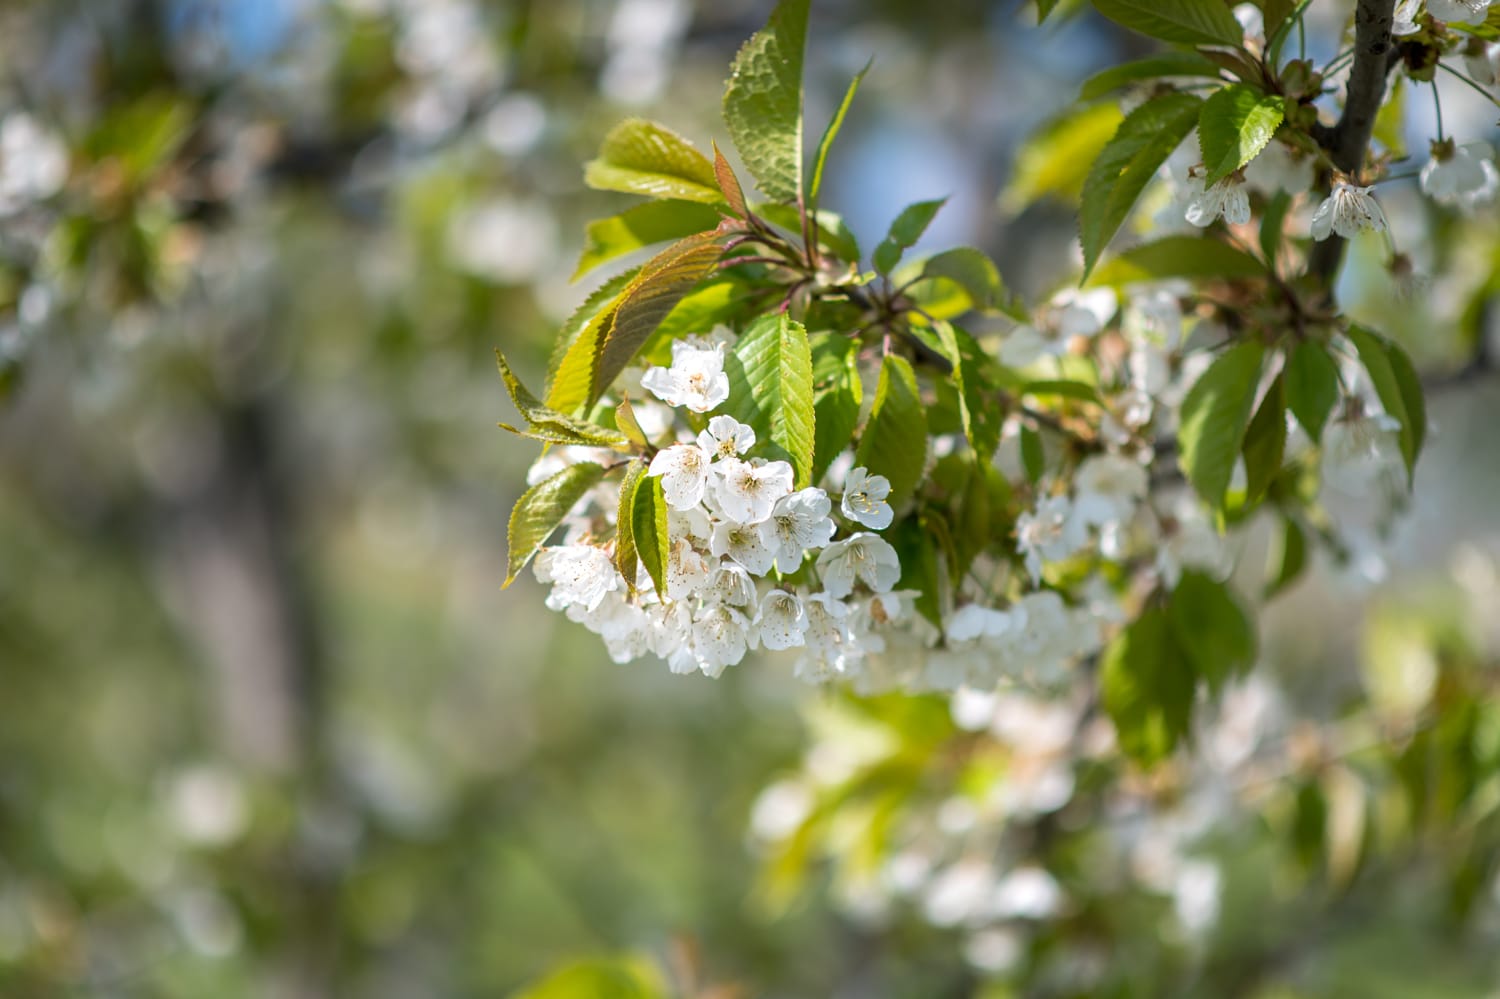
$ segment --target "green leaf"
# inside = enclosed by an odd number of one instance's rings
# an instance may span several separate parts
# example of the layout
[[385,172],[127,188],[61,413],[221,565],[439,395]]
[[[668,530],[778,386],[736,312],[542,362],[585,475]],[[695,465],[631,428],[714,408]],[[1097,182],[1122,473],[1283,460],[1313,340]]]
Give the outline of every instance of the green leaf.
[[1274,39],[1293,12],[1297,5],[1295,0],[1263,0],[1260,4],[1263,12],[1263,22],[1265,38]]
[[713,167],[719,188],[732,213],[742,219],[748,218],[750,213],[742,187],[733,169],[714,142],[712,146],[714,155]]
[[898,521],[884,534],[896,551],[900,562],[901,574],[895,587],[900,590],[915,590],[919,594],[913,602],[919,612],[935,626],[941,627],[941,608],[938,600],[941,578],[937,553],[943,542],[938,533],[944,529],[936,519],[913,516]]
[[1216,692],[1229,679],[1244,673],[1254,664],[1257,652],[1257,637],[1253,623],[1226,583],[1200,572],[1189,570],[1184,572],[1170,599],[1170,618],[1175,642],[1194,667],[1194,672]]
[[935,326],[944,354],[953,365],[953,379],[958,398],[961,421],[966,439],[977,455],[987,461],[993,458],[1000,440],[1003,411],[996,403],[994,386],[988,384],[982,373],[988,358],[982,347],[963,329],[941,320]]
[[1096,387],[1083,382],[1063,379],[1045,379],[1026,382],[1020,393],[1025,396],[1051,396],[1068,398],[1097,405],[1103,405]]
[[1218,0],[1093,0],[1095,8],[1105,16],[1130,29],[1163,41],[1196,45],[1221,45],[1239,47],[1243,40],[1243,31],[1226,4]]
[[1040,434],[1028,424],[1022,424],[1019,434],[1019,441],[1022,463],[1028,479],[1033,484],[1039,482],[1045,471],[1045,453]]
[[[857,241],[842,217],[822,208],[811,214],[820,248],[831,252],[841,260],[852,263],[861,259]],[[800,237],[801,229],[800,214],[795,206],[768,203],[755,206],[756,212],[764,219]]]
[[1216,64],[1195,53],[1171,52],[1109,67],[1097,73],[1083,83],[1079,96],[1079,101],[1093,101],[1129,84],[1143,81],[1174,77],[1219,78],[1219,69]]
[[828,467],[837,455],[850,446],[858,420],[863,397],[863,388],[857,364],[858,341],[844,336],[825,334],[817,338],[812,347],[815,424],[814,464],[810,481],[814,484],[821,481]]
[[1274,271],[1282,240],[1285,218],[1291,204],[1291,197],[1286,191],[1278,191],[1270,200],[1263,213],[1259,233],[1259,244],[1268,267]]
[[629,462],[621,484],[617,514],[614,563],[629,588],[634,591],[639,559],[633,536],[634,505],[637,490],[646,477],[647,463],[643,459]]
[[715,229],[720,221],[720,214],[712,207],[699,203],[676,200],[663,200],[640,204],[617,215],[589,222],[585,231],[585,245],[571,280],[575,281],[596,267],[615,258],[653,244]]
[[1268,600],[1282,591],[1300,575],[1307,562],[1307,544],[1305,531],[1297,521],[1285,515],[1281,520],[1282,532],[1279,557],[1270,579],[1263,592],[1263,599]]
[[1247,478],[1245,504],[1247,508],[1259,500],[1264,494],[1281,469],[1287,433],[1286,418],[1286,406],[1283,376],[1277,375],[1246,431],[1243,449]]
[[670,555],[670,542],[668,534],[668,509],[662,493],[660,478],[646,475],[635,486],[631,512],[631,538],[640,565],[645,567],[658,595],[666,599],[666,576]]
[[1057,7],[1060,0],[1036,0],[1038,15],[1038,24],[1044,23],[1047,18]]
[[1204,185],[1212,185],[1250,162],[1271,140],[1285,115],[1285,102],[1279,95],[1268,95],[1246,84],[1233,84],[1217,91],[1204,102],[1200,112],[1198,127],[1200,149],[1207,172]]
[[743,162],[767,197],[775,201],[793,203],[803,194],[803,130],[801,80],[810,0],[781,0],[764,28],[747,41],[735,58],[723,100],[724,119]]
[[871,64],[867,62],[866,66],[856,74],[849,85],[839,106],[824,132],[815,155],[814,167],[808,191],[807,199],[809,206],[816,207],[828,156],[832,145],[840,130],[857,91]]
[[1337,367],[1323,343],[1312,340],[1302,340],[1287,357],[1284,373],[1286,392],[1289,408],[1311,440],[1318,443],[1328,418],[1339,398],[1340,392]]
[[959,247],[939,253],[922,264],[921,280],[946,279],[960,286],[968,297],[975,309],[988,310],[999,307],[1005,298],[1005,288],[999,272],[992,260],[981,251],[970,247]]
[[1000,198],[1000,207],[1009,214],[1017,214],[1043,197],[1052,197],[1070,204],[1076,203],[1081,195],[1090,167],[1118,128],[1124,116],[1113,101],[1072,108],[1027,140],[1019,151],[1011,178]]
[[638,421],[628,397],[624,396],[615,411],[615,419],[618,430],[627,438],[629,442],[642,449],[648,448],[650,444],[648,437]]
[[1097,269],[1086,283],[1090,286],[1108,286],[1119,287],[1138,282],[1182,278],[1209,280],[1261,278],[1266,274],[1266,266],[1250,254],[1217,239],[1202,235],[1182,235],[1167,237],[1126,250]]
[[1178,437],[1180,450],[1179,462],[1186,476],[1206,502],[1216,510],[1222,510],[1225,495],[1235,463],[1242,449],[1260,375],[1264,350],[1261,344],[1247,341],[1236,344],[1217,358],[1189,390],[1182,404]]
[[795,472],[797,489],[807,486],[812,481],[815,434],[812,357],[807,335],[802,324],[781,313],[759,318],[739,339],[726,365],[731,387],[726,412],[755,429],[758,441],[768,441],[780,448],[788,457]]
[[1391,155],[1392,159],[1399,160],[1406,158],[1405,125],[1408,119],[1406,111],[1406,78],[1400,74],[1393,76],[1387,97],[1377,112],[1373,136]]
[[585,166],[585,183],[596,189],[714,204],[722,200],[712,163],[681,136],[660,124],[630,117],[609,132],[601,147],[599,156]]
[[1192,662],[1178,643],[1167,609],[1151,605],[1113,641],[1103,654],[1100,670],[1101,701],[1116,729],[1119,747],[1138,763],[1149,767],[1169,756],[1181,740],[1189,736],[1196,683]]
[[872,259],[876,270],[887,275],[895,268],[904,252],[916,243],[947,199],[943,198],[911,204],[903,209],[891,224],[888,234],[874,252]]
[[514,995],[512,999],[622,999],[667,999],[669,993],[662,975],[648,960],[631,957],[592,959],[573,964],[551,974],[545,979]]
[[1410,481],[1414,475],[1415,464],[1425,437],[1425,406],[1419,382],[1408,358],[1393,342],[1360,326],[1352,325],[1346,334],[1356,348],[1386,413],[1400,423],[1399,443]]
[[1194,127],[1203,101],[1192,94],[1169,93],[1155,98],[1138,107],[1126,117],[1093,164],[1085,184],[1080,215],[1080,233],[1085,259],[1085,278],[1093,268],[1104,248],[1122,224],[1142,192],[1160,167]]
[[618,296],[640,272],[641,268],[636,266],[612,277],[589,294],[583,303],[577,307],[565,322],[555,342],[549,360],[546,384],[546,398],[552,400],[552,390],[557,374],[568,352],[589,323],[613,303]]
[[507,588],[571,509],[603,477],[604,467],[586,462],[569,466],[527,490],[513,508],[508,527],[508,574],[504,584]]
[[554,443],[612,447],[626,444],[625,435],[554,410],[540,403],[516,377],[502,353],[496,348],[496,360],[503,380],[516,407],[529,426],[529,432],[520,430],[503,423],[499,425],[510,432]]
[[867,468],[871,473],[885,476],[891,483],[890,504],[898,509],[910,499],[920,481],[926,459],[927,443],[927,424],[914,373],[908,361],[894,353],[884,357],[871,416],[862,433],[856,456],[856,464]]

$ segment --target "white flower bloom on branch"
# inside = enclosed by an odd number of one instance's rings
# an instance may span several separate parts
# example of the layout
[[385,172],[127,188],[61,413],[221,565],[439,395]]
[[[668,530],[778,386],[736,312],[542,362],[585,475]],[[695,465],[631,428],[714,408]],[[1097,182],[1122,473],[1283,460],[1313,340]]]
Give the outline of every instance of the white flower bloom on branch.
[[710,550],[713,555],[732,559],[747,570],[757,576],[763,576],[771,570],[776,556],[772,549],[766,545],[759,525],[725,520],[715,524],[710,542]]
[[0,215],[13,213],[51,196],[59,191],[67,181],[69,166],[69,149],[56,135],[42,126],[29,114],[17,112],[6,117],[0,125]]
[[891,525],[894,510],[887,501],[891,488],[889,480],[884,476],[870,475],[865,467],[856,467],[850,472],[845,484],[841,504],[841,511],[845,517],[873,530],[883,530]]
[[692,646],[702,672],[711,677],[719,677],[725,667],[738,664],[743,658],[748,648],[750,629],[749,621],[741,611],[724,604],[708,604],[694,618],[692,626]]
[[1040,583],[1044,562],[1055,562],[1069,557],[1081,548],[1086,540],[1086,528],[1082,521],[1073,516],[1072,505],[1066,496],[1055,496],[1041,499],[1034,511],[1021,514],[1017,520],[1016,531],[1018,550],[1024,555],[1026,564],[1034,583]]
[[1427,0],[1427,10],[1435,19],[1452,23],[1479,24],[1485,22],[1492,0]]
[[770,517],[759,525],[763,543],[772,552],[776,568],[785,573],[793,572],[799,567],[806,551],[825,547],[831,541],[836,528],[831,516],[831,501],[825,491],[816,487],[809,487],[781,498],[776,504]]
[[1368,414],[1360,412],[1349,414],[1328,424],[1323,433],[1321,470],[1324,483],[1346,492],[1357,494],[1365,493],[1382,484],[1394,481],[1403,473],[1403,462],[1399,442],[1400,422],[1385,413]]
[[550,547],[539,552],[534,565],[534,573],[539,582],[551,583],[553,588],[546,601],[550,609],[563,610],[576,605],[587,611],[594,611],[609,593],[621,587],[624,581],[615,568],[609,554],[599,547],[579,544]]
[[1169,589],[1176,587],[1185,569],[1200,570],[1221,578],[1231,567],[1230,553],[1224,539],[1208,519],[1200,505],[1190,496],[1184,496],[1174,507],[1170,515],[1161,518],[1161,536],[1157,543],[1156,569]]
[[715,602],[743,608],[747,607],[754,603],[756,595],[756,587],[751,575],[741,566],[731,563],[723,563],[711,570],[703,586],[698,590],[698,596],[707,602]]
[[1421,9],[1421,0],[1401,0],[1397,4],[1394,11],[1394,19],[1391,31],[1394,36],[1400,37],[1417,33],[1421,29],[1416,21]]
[[757,524],[769,518],[778,500],[792,492],[794,476],[791,466],[786,461],[776,461],[759,464],[730,457],[715,463],[714,496],[725,517],[743,524]]
[[1101,528],[1127,521],[1132,517],[1139,502],[1145,497],[1148,486],[1148,472],[1138,461],[1118,455],[1103,454],[1091,456],[1081,463],[1074,477],[1073,512],[1084,524]]
[[784,650],[804,645],[809,619],[802,602],[795,594],[779,589],[773,589],[762,598],[754,622],[756,628],[755,635],[761,645],[770,650]]
[[666,571],[666,587],[669,600],[684,600],[696,594],[707,582],[713,566],[694,546],[688,537],[681,537],[671,540]]
[[1222,217],[1226,223],[1238,225],[1247,224],[1251,218],[1248,190],[1243,179],[1232,174],[1206,187],[1201,177],[1190,177],[1186,190],[1184,218],[1190,223],[1201,228],[1206,228]]
[[686,339],[672,342],[672,365],[668,368],[652,367],[641,377],[641,386],[672,406],[681,406],[700,413],[707,412],[722,404],[729,397],[729,381],[724,369],[724,345],[718,344],[704,346],[702,341]]
[[754,446],[757,438],[753,429],[729,416],[722,415],[711,418],[707,428],[697,436],[697,445],[713,459],[733,458],[741,456]]
[[847,673],[857,667],[864,653],[857,646],[848,626],[852,611],[848,605],[828,593],[814,593],[803,600],[803,609],[807,619],[804,641],[806,650],[794,666],[794,676],[805,682],[823,683],[835,676]]
[[1493,151],[1486,142],[1471,143],[1454,149],[1450,140],[1445,143],[1435,143],[1431,157],[1420,172],[1420,184],[1422,192],[1440,203],[1471,211],[1480,205],[1493,200],[1500,185],[1500,174],[1492,161]]
[[1371,194],[1371,187],[1357,187],[1344,183],[1336,183],[1329,197],[1323,201],[1311,220],[1311,234],[1315,240],[1324,240],[1334,233],[1345,238],[1352,238],[1362,230],[1383,231],[1387,228],[1386,218],[1378,203]]
[[834,597],[842,599],[850,594],[857,583],[862,583],[874,592],[886,592],[893,588],[901,573],[899,559],[894,547],[872,532],[862,532],[828,546],[819,556],[816,564],[826,591]]
[[653,457],[647,474],[660,477],[663,497],[668,506],[675,510],[684,511],[697,507],[703,500],[704,492],[709,480],[711,461],[709,453],[695,444],[677,444],[661,450]]
[[1480,44],[1475,50],[1464,55],[1465,69],[1470,77],[1483,86],[1493,86],[1500,81],[1500,43]]

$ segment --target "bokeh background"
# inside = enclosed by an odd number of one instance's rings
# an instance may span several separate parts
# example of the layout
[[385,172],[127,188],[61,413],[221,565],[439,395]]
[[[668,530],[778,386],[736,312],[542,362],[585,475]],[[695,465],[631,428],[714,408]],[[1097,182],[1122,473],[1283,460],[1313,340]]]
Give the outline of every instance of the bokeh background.
[[[951,933],[917,920],[873,931],[834,896],[816,865],[790,897],[769,898],[750,817],[761,789],[801,765],[817,715],[842,699],[750,662],[717,681],[672,676],[656,661],[613,666],[593,638],[547,610],[529,577],[504,593],[504,524],[534,450],[494,428],[511,417],[491,356],[498,345],[535,385],[557,326],[589,288],[569,283],[585,221],[620,209],[625,199],[583,189],[580,168],[609,126],[629,113],[658,118],[701,144],[725,137],[717,106],[729,57],[770,12],[767,0],[15,0],[0,5],[0,833],[0,995],[200,996],[503,996],[577,956],[638,952],[756,996],[972,995],[979,979]],[[1090,70],[1148,49],[1091,15],[1037,30],[1028,5],[975,0],[817,0],[811,31],[808,109],[815,135],[853,72],[875,59],[832,162],[827,201],[869,246],[905,202],[951,194],[927,244],[975,243],[995,254],[1010,285],[1033,297],[1050,291],[1073,266],[1071,207],[1017,190],[1012,162],[1019,142],[1069,103]],[[1320,571],[1267,611],[1267,667],[1332,717],[1359,686],[1369,622],[1411,607],[1497,600],[1493,560],[1500,551],[1500,385],[1483,371],[1445,381],[1413,509],[1390,539]],[[1397,310],[1428,368],[1459,371],[1474,344],[1436,333],[1429,308],[1459,308],[1435,294]],[[1411,970],[1439,958],[1390,943],[1441,938],[1427,921],[1407,936],[1395,891],[1373,897],[1373,955]],[[1493,936],[1435,943],[1462,977],[1445,995],[1490,995]],[[1461,86],[1444,87],[1448,132],[1489,137],[1495,111]],[[1494,233],[1459,243],[1468,294],[1495,274]],[[1496,614],[1474,613],[1464,654],[1494,662]],[[1346,292],[1391,316],[1382,283],[1353,275]],[[1425,213],[1408,183],[1389,194],[1396,223]],[[1413,101],[1412,149],[1424,150],[1431,113]],[[1491,875],[1480,871],[1474,891],[1493,908]],[[1411,248],[1423,265],[1446,267],[1424,243]]]

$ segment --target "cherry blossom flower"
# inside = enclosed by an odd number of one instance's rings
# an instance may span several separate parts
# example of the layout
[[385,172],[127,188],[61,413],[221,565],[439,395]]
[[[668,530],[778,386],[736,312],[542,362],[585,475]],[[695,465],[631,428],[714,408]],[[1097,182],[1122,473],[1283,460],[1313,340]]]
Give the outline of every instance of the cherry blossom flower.
[[1336,184],[1328,198],[1323,201],[1311,220],[1311,234],[1315,240],[1324,240],[1334,233],[1345,238],[1352,238],[1362,230],[1383,231],[1387,228],[1386,217],[1371,193],[1372,187],[1357,187],[1342,182]]
[[722,404],[729,396],[729,381],[724,369],[724,347],[722,343],[705,346],[699,341],[684,339],[673,342],[671,368],[652,367],[641,377],[641,385],[671,406],[682,406],[699,413],[707,412]]
[[554,586],[546,601],[549,609],[560,610],[577,605],[588,611],[596,609],[608,593],[621,587],[624,582],[607,552],[595,546],[579,544],[545,548],[538,554],[533,571],[539,582],[550,583]]
[[1281,191],[1291,194],[1298,194],[1311,189],[1314,179],[1314,162],[1312,157],[1293,150],[1282,142],[1272,141],[1245,168],[1245,179],[1249,185],[1271,195]]
[[707,581],[712,568],[708,560],[694,546],[690,538],[681,537],[671,540],[666,571],[666,587],[668,597],[673,600],[682,600],[693,596]]
[[1487,143],[1477,141],[1455,149],[1451,139],[1445,142],[1433,144],[1431,157],[1422,170],[1420,176],[1421,191],[1438,202],[1471,211],[1479,205],[1493,200],[1500,185],[1500,174],[1492,161],[1493,151]]
[[1251,217],[1247,186],[1241,176],[1232,175],[1222,179],[1211,185],[1205,186],[1202,177],[1190,177],[1185,202],[1184,218],[1190,223],[1201,228],[1208,227],[1221,217],[1229,224],[1247,225]]
[[683,511],[696,507],[702,500],[709,480],[711,460],[709,453],[696,444],[676,444],[660,451],[652,458],[647,474],[661,477],[662,496],[668,506],[676,510]]
[[735,458],[728,458],[715,463],[714,496],[725,517],[742,524],[758,524],[770,517],[777,501],[792,492],[794,476],[791,466],[785,461],[758,463],[745,461]]
[[1486,20],[1491,0],[1427,0],[1427,11],[1435,18],[1444,22],[1474,24],[1481,24]]
[[756,436],[753,429],[729,416],[721,415],[710,419],[707,429],[700,433],[697,438],[697,445],[714,459],[733,458],[745,454],[756,443]]
[[1421,0],[1400,0],[1395,7],[1392,34],[1399,37],[1417,33],[1421,28],[1416,22],[1421,6]]
[[1465,68],[1472,79],[1484,86],[1493,86],[1500,81],[1500,43],[1476,43],[1474,50],[1464,54]]
[[0,125],[0,216],[13,213],[51,196],[61,189],[67,180],[69,165],[67,146],[54,134],[42,126],[31,116],[23,112],[9,114]]
[[758,525],[725,520],[715,524],[710,541],[710,551],[714,556],[731,558],[753,574],[763,576],[771,570],[777,554],[766,544]]
[[832,596],[840,599],[849,596],[857,582],[861,582],[874,592],[883,592],[891,590],[900,577],[900,563],[894,548],[876,534],[869,532],[860,532],[842,541],[831,543],[819,556],[816,563],[825,589]]
[[700,671],[711,677],[719,677],[725,667],[738,664],[747,652],[749,643],[750,622],[740,610],[725,604],[708,604],[694,616],[692,627],[692,646]]
[[1119,455],[1103,454],[1091,456],[1081,463],[1074,477],[1073,513],[1088,526],[1103,527],[1129,520],[1148,489],[1148,473],[1140,463]]
[[1040,582],[1044,562],[1064,560],[1081,548],[1086,540],[1084,523],[1072,516],[1072,505],[1066,496],[1053,496],[1041,500],[1034,511],[1021,514],[1017,521],[1016,532],[1018,548],[1023,554],[1034,583]]
[[756,588],[753,580],[748,572],[740,566],[732,563],[722,563],[717,567],[711,570],[705,583],[699,590],[698,595],[705,601],[722,603],[743,608],[753,604],[756,594]]
[[802,602],[795,594],[779,589],[772,589],[762,598],[754,622],[756,630],[755,636],[761,645],[770,650],[784,650],[804,645],[809,619]]
[[806,550],[825,547],[831,540],[837,528],[830,516],[831,501],[825,491],[816,487],[809,487],[781,498],[776,504],[770,517],[759,525],[763,544],[772,551],[776,568],[783,573],[794,572],[800,565]]
[[864,653],[857,646],[849,629],[850,607],[829,593],[816,593],[808,596],[802,602],[807,621],[807,627],[804,633],[805,651],[794,666],[794,676],[806,682],[821,683],[855,668]]
[[891,525],[894,511],[887,501],[891,488],[889,480],[884,476],[870,475],[865,467],[856,467],[849,473],[841,500],[841,511],[844,516],[874,530],[883,530]]

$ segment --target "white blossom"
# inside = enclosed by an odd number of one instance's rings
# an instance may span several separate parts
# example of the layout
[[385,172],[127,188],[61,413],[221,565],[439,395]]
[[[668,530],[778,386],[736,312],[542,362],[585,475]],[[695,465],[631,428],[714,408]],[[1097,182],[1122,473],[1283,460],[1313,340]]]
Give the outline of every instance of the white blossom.
[[1356,187],[1342,182],[1335,185],[1330,195],[1320,205],[1311,222],[1311,233],[1315,240],[1324,240],[1334,233],[1345,238],[1352,238],[1362,230],[1384,231],[1388,225],[1383,212],[1371,193],[1371,187]]
[[1073,513],[1086,525],[1100,527],[1129,520],[1139,502],[1145,497],[1148,486],[1147,470],[1138,462],[1120,455],[1102,454],[1091,456],[1081,463],[1074,477]]
[[707,429],[700,433],[697,438],[697,443],[700,448],[714,459],[733,458],[745,454],[756,443],[756,436],[753,429],[729,416],[721,415],[710,419]]
[[784,650],[804,645],[809,619],[802,602],[794,593],[779,589],[772,589],[762,598],[754,622],[756,630],[755,635],[761,645],[770,650]]
[[1184,217],[1190,223],[1201,228],[1211,226],[1220,216],[1229,224],[1247,225],[1251,217],[1247,186],[1243,179],[1232,175],[1207,186],[1201,177],[1190,178],[1184,208]]
[[1030,324],[1022,324],[1013,329],[1004,339],[1000,348],[999,359],[1004,366],[1015,368],[1024,368],[1047,356],[1059,356],[1066,352],[1066,343],[1061,337],[1047,336]]
[[844,540],[832,543],[819,555],[816,565],[826,590],[832,597],[843,598],[850,594],[857,582],[861,582],[874,592],[888,592],[899,579],[901,570],[897,554],[892,546],[873,532],[860,532]]
[[1312,157],[1293,150],[1283,142],[1271,141],[1245,168],[1245,177],[1248,184],[1270,195],[1283,191],[1292,194],[1299,194],[1310,189],[1314,180],[1314,162]]
[[724,369],[724,347],[722,343],[704,346],[702,341],[685,339],[672,342],[672,365],[668,368],[652,367],[641,378],[641,385],[671,406],[682,406],[699,413],[707,412],[722,404],[729,397],[729,381]]
[[1082,547],[1086,539],[1084,524],[1072,515],[1072,505],[1066,496],[1055,496],[1042,499],[1033,511],[1021,514],[1017,519],[1016,532],[1018,548],[1022,553],[1034,583],[1040,582],[1044,562],[1055,562],[1069,557]]
[[1491,0],[1427,0],[1427,10],[1434,18],[1446,22],[1454,23],[1481,24],[1486,20]]
[[1087,290],[1068,290],[1055,297],[1051,303],[1056,312],[1056,323],[1059,335],[1064,341],[1075,336],[1092,337],[1103,329],[1118,308],[1118,298],[1113,289],[1106,287]]
[[1456,206],[1470,212],[1479,205],[1493,200],[1500,185],[1500,174],[1492,161],[1493,151],[1487,143],[1477,142],[1453,149],[1451,144],[1434,144],[1432,156],[1420,172],[1420,184],[1422,192],[1442,204]]
[[692,648],[702,672],[711,677],[719,677],[725,667],[737,664],[742,660],[748,648],[750,627],[748,619],[741,611],[727,604],[706,604],[692,620]]
[[1362,412],[1349,414],[1328,424],[1323,433],[1321,471],[1325,483],[1350,493],[1363,493],[1384,481],[1389,480],[1404,466],[1399,444],[1400,422],[1385,413],[1367,414]]
[[856,646],[849,628],[851,610],[847,604],[828,593],[813,593],[801,601],[808,622],[804,633],[805,651],[794,666],[794,675],[805,682],[822,683],[836,675],[847,673],[857,665],[864,652]]
[[865,467],[856,467],[850,472],[845,484],[841,502],[841,511],[844,516],[874,530],[883,530],[891,525],[894,510],[887,501],[891,488],[889,480],[884,476],[870,475]]
[[755,602],[756,588],[750,573],[740,566],[732,563],[721,563],[718,567],[711,569],[703,586],[699,588],[698,596],[707,602],[715,602],[743,608]]
[[668,599],[683,600],[695,595],[706,583],[713,567],[686,536],[671,540],[666,571],[666,586]]
[[1157,543],[1156,568],[1168,588],[1176,588],[1184,569],[1197,569],[1222,578],[1231,568],[1230,553],[1223,538],[1204,513],[1200,505],[1191,496],[1184,496],[1173,507],[1171,516],[1162,520],[1162,536]]
[[539,582],[551,583],[553,587],[546,601],[549,609],[560,610],[576,605],[587,611],[595,610],[608,593],[621,587],[623,580],[606,551],[595,546],[582,544],[548,547],[539,552],[534,567],[534,573]]
[[17,112],[6,117],[0,125],[0,215],[10,214],[56,193],[66,183],[69,167],[67,147],[58,137],[25,112]]
[[1493,86],[1500,81],[1500,44],[1494,43],[1481,44],[1475,51],[1464,54],[1465,68],[1471,78],[1484,86]]
[[1421,27],[1415,22],[1421,8],[1421,0],[1400,0],[1395,7],[1392,34],[1399,37],[1417,33]]
[[671,509],[683,511],[696,507],[701,503],[710,477],[711,458],[708,452],[695,444],[677,444],[661,450],[653,457],[647,474],[660,477],[663,498]]
[[731,558],[756,576],[763,576],[771,570],[777,554],[766,544],[758,525],[725,520],[715,523],[710,542],[710,551],[714,556]]
[[794,477],[792,467],[786,461],[773,461],[759,464],[729,457],[714,464],[714,496],[725,517],[743,524],[758,524],[770,517],[777,501],[792,492]]
[[825,491],[816,487],[809,487],[786,496],[777,501],[770,517],[759,525],[763,543],[773,554],[776,568],[785,574],[798,569],[807,550],[825,547],[832,539],[836,527],[830,515],[831,501]]

